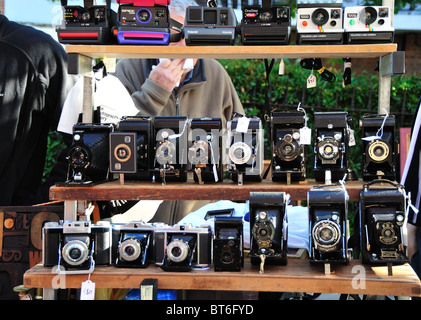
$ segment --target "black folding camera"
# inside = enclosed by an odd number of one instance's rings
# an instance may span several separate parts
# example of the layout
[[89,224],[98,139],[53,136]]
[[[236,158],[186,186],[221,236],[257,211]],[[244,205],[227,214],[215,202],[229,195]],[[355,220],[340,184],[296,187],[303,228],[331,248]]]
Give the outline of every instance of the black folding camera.
[[270,123],[271,123],[272,151],[272,181],[300,181],[305,180],[306,176],[305,158],[307,153],[305,147],[301,142],[301,129],[305,127],[305,115],[304,111],[288,111],[284,112],[276,112],[272,113]]
[[213,262],[215,271],[240,271],[244,264],[244,253],[243,246],[244,248],[243,231],[243,222],[242,217],[215,217],[214,224],[213,253]]
[[164,185],[168,181],[187,181],[187,142],[188,118],[184,116],[156,116],[154,119],[155,152],[153,180],[161,180]]
[[307,194],[309,221],[309,259],[311,263],[338,264],[348,264],[350,257],[350,250],[348,250],[348,240],[349,236],[348,223],[348,205],[349,197],[347,192],[342,186],[328,185],[312,187]]
[[364,181],[369,181],[374,179],[383,178],[391,180],[395,180],[399,179],[399,142],[396,135],[395,117],[392,115],[370,115],[366,114],[360,121],[362,139],[363,161],[363,169],[362,176]]
[[232,8],[224,7],[212,7],[190,6],[186,9],[186,18],[183,30],[185,41],[187,46],[202,45],[232,45],[235,43],[237,32],[237,21],[236,16]]
[[173,226],[168,226],[156,227],[155,232],[155,254],[156,264],[166,271],[180,271],[184,272],[189,271],[193,268],[200,268],[209,267],[211,263],[212,235],[211,227],[207,225],[195,227],[190,224],[177,224]]
[[54,222],[47,222],[43,228],[42,243],[43,265],[46,267],[52,267],[57,266],[65,270],[60,269],[60,272],[73,273],[90,273],[94,270],[95,266],[102,265],[110,265],[111,261],[111,224],[103,220],[94,225],[89,221],[67,221],[61,224]]
[[73,128],[73,142],[67,151],[66,158],[69,164],[68,176],[66,182],[59,185],[90,185],[108,180],[109,176],[109,135],[114,129],[113,124],[90,124],[78,123]]
[[153,155],[149,154],[154,147],[154,140],[153,121],[151,117],[147,116],[136,116],[132,117],[125,117],[117,124],[115,132],[110,133],[110,173],[124,174],[125,178],[129,180],[151,180],[153,164]]
[[251,117],[239,116],[235,115],[232,120],[228,121],[227,126],[226,144],[227,150],[227,172],[230,173],[233,181],[237,181],[241,185],[245,181],[261,181],[263,168],[263,153],[264,149],[263,140],[263,131],[261,119],[257,117]]
[[112,32],[112,28],[116,25],[117,15],[111,8],[111,0],[106,0],[106,5],[93,5],[94,1],[92,0],[84,0],[84,7],[78,6],[67,6],[67,0],[61,0],[61,4],[64,8],[64,17],[62,25],[56,29],[59,42],[65,44],[108,44],[113,42]]
[[195,181],[201,183],[222,181],[222,172],[223,168],[222,163],[221,149],[222,139],[221,135],[222,123],[220,118],[193,118],[190,123],[190,127],[188,143],[189,145],[188,149],[189,171],[193,171],[194,179]]
[[402,264],[409,261],[406,252],[406,248],[403,243],[403,227],[405,220],[408,198],[402,185],[385,179],[379,179],[371,181],[364,185],[360,193],[359,211],[361,251],[362,262],[366,264]]
[[118,0],[119,6],[117,39],[120,44],[164,45],[168,45],[170,41],[170,22],[168,6],[171,0]]
[[291,8],[290,1],[285,1],[284,5],[271,6],[271,0],[263,0],[262,5],[242,6],[241,36],[241,40],[244,45],[276,45],[289,44],[291,29],[291,16],[290,12]]
[[317,182],[326,182],[326,175],[330,173],[331,181],[338,181],[344,178],[345,174],[348,172],[349,146],[348,124],[350,119],[346,112],[316,112],[314,115],[315,137],[314,142],[314,176]]
[[249,197],[250,217],[250,251],[248,255],[251,259],[251,264],[259,264],[264,258],[263,263],[283,265],[287,265],[287,252],[288,226],[286,210],[289,198],[285,192],[251,192]]
[[154,232],[155,228],[152,224],[141,221],[134,221],[126,224],[113,224],[112,228],[113,236],[113,261],[117,267],[145,267],[150,263],[155,262],[153,249],[154,243]]

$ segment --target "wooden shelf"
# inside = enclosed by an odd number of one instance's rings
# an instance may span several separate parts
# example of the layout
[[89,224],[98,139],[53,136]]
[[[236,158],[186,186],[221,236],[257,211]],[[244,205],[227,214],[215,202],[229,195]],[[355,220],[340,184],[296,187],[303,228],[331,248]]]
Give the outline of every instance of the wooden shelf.
[[[312,265],[306,260],[294,258],[288,260],[288,266],[274,266],[266,265],[264,274],[259,274],[259,266],[251,265],[249,259],[246,259],[244,268],[239,272],[216,272],[211,268],[207,270],[195,270],[188,272],[167,272],[153,265],[143,269],[107,267],[97,267],[90,276],[90,280],[96,283],[96,288],[138,288],[142,280],[146,278],[153,278],[158,279],[158,289],[164,289],[254,291],[331,293],[378,295],[408,296],[421,296],[421,284],[416,274],[408,264],[392,267],[393,275],[388,277],[388,270],[386,266],[376,267],[362,265],[360,260],[352,260],[349,265],[333,265],[330,274],[324,274],[323,265]],[[51,288],[57,274],[51,272],[51,268],[46,268],[38,265],[24,273],[24,286],[32,288]],[[80,288],[82,282],[88,280],[88,275],[72,275],[65,278],[66,288]]]
[[[165,186],[158,182],[147,182],[125,181],[123,185],[117,180],[116,180],[89,187],[63,187],[54,186],[50,188],[50,200],[74,201],[81,200],[186,200],[228,200],[237,201],[248,200],[250,192],[280,192],[284,191],[290,194],[290,200],[307,200],[307,191],[316,184],[314,180],[307,180],[302,182],[289,184],[274,182],[270,180],[264,180],[261,182],[245,183],[241,185],[231,181],[225,181],[213,184],[200,184],[192,182],[168,182]],[[346,181],[345,186],[348,192],[350,200],[355,201],[359,201],[359,194],[364,182],[360,181]]]
[[397,50],[397,44],[392,43],[388,44],[346,45],[296,45],[274,46],[245,46],[241,45],[235,46],[188,46],[184,47],[174,46],[160,46],[106,45],[66,45],[66,52],[83,55],[92,58],[196,58],[233,59],[254,59],[277,58],[293,59],[314,58],[375,58],[385,56]]

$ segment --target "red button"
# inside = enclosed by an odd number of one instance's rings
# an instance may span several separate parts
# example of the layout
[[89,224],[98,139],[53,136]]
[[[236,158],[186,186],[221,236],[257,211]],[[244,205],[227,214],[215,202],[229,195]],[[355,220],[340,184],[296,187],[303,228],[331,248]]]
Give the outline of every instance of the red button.
[[307,21],[303,21],[302,24],[303,27],[305,27],[309,24],[308,23]]

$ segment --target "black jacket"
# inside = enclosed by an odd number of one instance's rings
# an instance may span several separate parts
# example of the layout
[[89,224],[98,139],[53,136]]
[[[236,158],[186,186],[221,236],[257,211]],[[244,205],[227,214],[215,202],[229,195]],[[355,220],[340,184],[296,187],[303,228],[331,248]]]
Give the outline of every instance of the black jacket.
[[0,14],[0,205],[31,205],[43,200],[35,199],[37,191],[40,185],[46,156],[47,137],[50,129],[56,130],[66,93],[67,69],[67,56],[60,44],[48,35],[31,27],[22,25],[9,21],[5,16]]

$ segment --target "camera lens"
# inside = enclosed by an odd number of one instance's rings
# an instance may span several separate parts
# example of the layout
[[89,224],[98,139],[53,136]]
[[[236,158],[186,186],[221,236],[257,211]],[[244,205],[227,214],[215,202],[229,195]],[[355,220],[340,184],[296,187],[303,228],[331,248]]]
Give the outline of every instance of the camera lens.
[[229,152],[229,156],[232,162],[236,164],[244,164],[248,162],[251,157],[252,151],[250,147],[251,146],[249,146],[243,142],[236,142],[230,147]]
[[114,155],[117,160],[121,162],[125,162],[129,160],[131,157],[131,152],[130,148],[126,145],[124,144],[120,144],[115,148]]
[[381,233],[379,238],[380,242],[387,245],[391,245],[397,242],[398,238],[396,235],[395,229],[394,228],[394,224],[390,222],[386,222],[381,225]]
[[188,256],[190,251],[189,245],[187,243],[182,240],[178,239],[174,239],[174,240],[170,242],[167,246],[166,252],[167,254],[168,260],[175,262],[181,262],[185,260]]
[[72,266],[78,266],[82,264],[83,262],[87,260],[88,256],[89,250],[86,244],[83,242],[79,240],[73,240],[68,242],[64,245],[64,246],[62,250],[62,257],[64,261],[68,264]]
[[312,16],[311,18],[314,23],[319,26],[323,25],[327,23],[329,19],[329,15],[327,11],[325,9],[319,8],[320,9],[316,9],[312,14]]
[[267,10],[260,12],[260,18],[261,22],[270,22],[272,20],[273,16],[272,12]]
[[82,13],[81,18],[83,22],[88,22],[90,19],[90,13],[87,11],[86,11]]
[[202,140],[200,140],[195,142],[193,146],[189,149],[189,160],[194,164],[207,164],[208,162],[209,147],[207,142]]
[[383,162],[388,158],[390,150],[389,144],[386,141],[382,140],[375,140],[377,141],[372,141],[367,147],[368,156],[375,162],[377,163],[381,163]]
[[318,250],[327,252],[335,250],[337,246],[340,241],[340,237],[341,233],[340,228],[338,224],[330,220],[321,220],[315,224],[312,231],[312,235],[315,245]]
[[156,157],[159,163],[162,164],[166,164],[175,156],[176,152],[176,148],[174,144],[169,141],[165,141],[161,143],[157,149],[156,153]]
[[148,9],[142,8],[137,13],[137,19],[140,23],[145,24],[149,22],[150,22],[152,15],[151,17],[151,13]]
[[364,24],[371,24],[376,21],[377,17],[377,10],[372,7],[367,7],[365,8],[364,8],[362,13],[360,16],[361,19]]
[[142,252],[142,248],[140,242],[134,238],[130,238],[125,240],[119,245],[118,251],[119,249],[119,255],[120,259],[127,261],[134,261],[139,258]]
[[234,255],[232,251],[232,246],[234,245],[233,241],[231,241],[227,244],[229,245],[224,246],[221,253],[221,262],[225,264],[230,264],[234,262]]
[[74,260],[79,260],[82,254],[82,253],[79,248],[74,248],[72,249],[71,249],[69,253],[69,257]]
[[80,168],[85,166],[89,161],[89,156],[87,152],[84,148],[82,148],[79,146],[75,146],[69,151],[69,155],[68,158],[70,162],[70,164],[74,167]]

